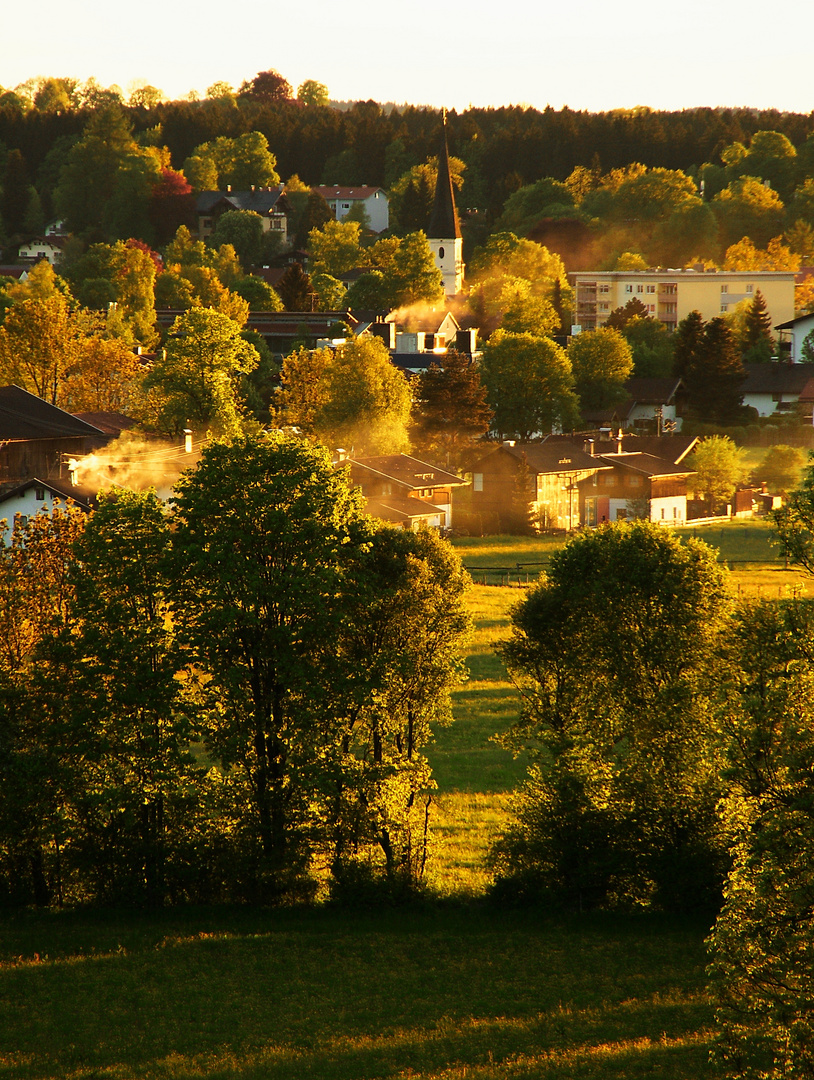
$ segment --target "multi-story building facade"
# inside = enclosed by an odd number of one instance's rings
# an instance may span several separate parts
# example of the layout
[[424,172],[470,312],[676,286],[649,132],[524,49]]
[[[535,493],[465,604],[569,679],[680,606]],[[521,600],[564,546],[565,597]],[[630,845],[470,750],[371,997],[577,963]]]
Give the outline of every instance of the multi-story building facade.
[[794,272],[743,272],[660,269],[649,270],[594,272],[582,272],[571,275],[575,293],[574,324],[584,330],[593,330],[602,326],[615,308],[623,307],[634,297],[645,306],[648,315],[661,322],[671,331],[692,311],[698,310],[705,321],[734,310],[741,301],[751,301],[759,290],[762,294],[774,325],[794,318]]

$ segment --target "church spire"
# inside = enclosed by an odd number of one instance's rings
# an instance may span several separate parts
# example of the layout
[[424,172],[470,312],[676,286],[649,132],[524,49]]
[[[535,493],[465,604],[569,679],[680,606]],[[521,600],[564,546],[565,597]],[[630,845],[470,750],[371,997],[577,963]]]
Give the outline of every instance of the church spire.
[[438,169],[433,208],[428,230],[428,237],[450,241],[461,238],[460,226],[455,203],[454,191],[450,169],[446,129],[446,110],[443,109],[443,120],[438,159]]

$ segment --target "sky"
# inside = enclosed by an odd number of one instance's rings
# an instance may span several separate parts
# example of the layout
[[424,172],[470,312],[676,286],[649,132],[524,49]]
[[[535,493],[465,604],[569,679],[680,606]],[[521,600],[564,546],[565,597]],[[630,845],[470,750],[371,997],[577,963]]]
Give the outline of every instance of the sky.
[[32,9],[19,2],[5,5],[0,33],[0,86],[11,88],[37,75],[95,78],[104,86],[116,84],[126,92],[136,84],[150,83],[170,98],[183,98],[194,88],[202,97],[216,80],[237,86],[260,71],[274,69],[296,87],[307,78],[326,84],[333,100],[369,99],[451,108],[521,105],[599,111],[643,106],[670,110],[701,106],[731,106],[814,112],[814,97],[809,58],[814,30],[814,5],[806,0],[740,0],[736,5],[704,0],[618,4],[604,0],[496,2],[472,0],[462,5],[416,0],[411,4],[378,3],[359,7],[321,0],[279,5],[244,0],[240,5],[151,0],[125,4],[122,0],[39,0]]

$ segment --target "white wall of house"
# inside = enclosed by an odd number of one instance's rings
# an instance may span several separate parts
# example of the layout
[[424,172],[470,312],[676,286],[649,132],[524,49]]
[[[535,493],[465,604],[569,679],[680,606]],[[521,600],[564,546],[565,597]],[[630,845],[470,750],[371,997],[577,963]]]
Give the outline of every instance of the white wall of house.
[[686,495],[650,499],[650,520],[657,523],[668,524],[683,524],[687,517],[687,502]]
[[[665,524],[682,524],[686,521],[687,513],[687,505],[686,496],[674,496],[662,498],[650,499],[650,521]],[[609,501],[609,521],[630,520],[634,517],[629,500],[612,498]]]
[[[655,423],[657,405],[644,403],[635,403],[628,417],[628,427],[644,426],[639,422],[646,421]],[[675,422],[675,431],[680,432],[683,419],[677,416],[675,404],[664,404],[662,408],[662,420]]]
[[745,393],[743,399],[743,405],[755,408],[760,417],[773,416],[776,412],[785,413],[791,412],[799,397],[798,394],[788,393],[781,395],[774,395],[768,392]]
[[46,487],[31,486],[27,490],[0,503],[0,520],[5,519],[7,527],[2,537],[2,543],[8,542],[16,515],[19,514],[26,518],[30,518],[41,512],[50,513],[56,501],[64,509],[66,505],[66,499],[59,495],[55,495]]

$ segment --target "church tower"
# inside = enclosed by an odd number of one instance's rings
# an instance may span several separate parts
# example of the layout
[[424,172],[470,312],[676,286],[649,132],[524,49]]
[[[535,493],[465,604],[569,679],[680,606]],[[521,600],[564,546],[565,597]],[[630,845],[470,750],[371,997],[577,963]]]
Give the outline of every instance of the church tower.
[[455,203],[454,190],[450,171],[446,129],[446,112],[444,111],[442,132],[438,158],[438,171],[433,208],[428,230],[428,241],[437,265],[442,274],[444,291],[449,298],[463,291],[464,267],[462,251],[462,237]]

